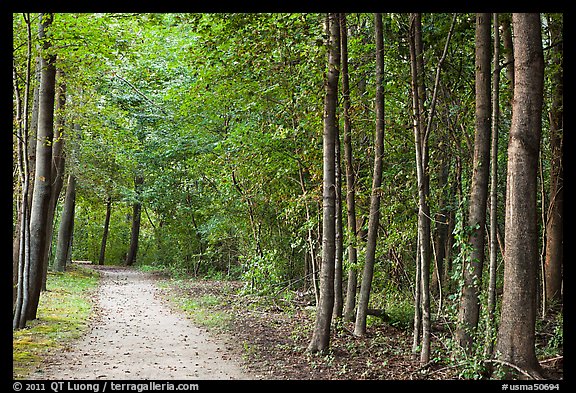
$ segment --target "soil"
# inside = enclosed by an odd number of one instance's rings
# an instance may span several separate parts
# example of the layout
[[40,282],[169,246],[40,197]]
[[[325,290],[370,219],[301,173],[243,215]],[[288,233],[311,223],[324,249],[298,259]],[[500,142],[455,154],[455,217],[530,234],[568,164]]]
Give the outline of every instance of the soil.
[[222,343],[191,323],[183,314],[174,310],[161,295],[152,275],[126,268],[112,267],[95,267],[101,272],[101,282],[94,300],[95,315],[88,333],[64,351],[55,355],[30,375],[29,379],[65,379],[90,380],[107,379],[122,380],[126,379],[137,380],[151,379],[155,380],[216,379],[250,379],[254,377],[236,361]]
[[[243,286],[242,282],[193,279],[170,285],[166,291],[170,297],[200,299],[207,296],[218,297],[219,303],[210,307],[215,312],[227,312],[232,316],[226,327],[212,328],[208,332],[221,338],[253,374],[265,379],[287,380],[444,380],[467,379],[461,363],[451,361],[443,342],[450,330],[438,323],[433,324],[432,353],[438,357],[422,368],[418,357],[412,356],[412,327],[396,326],[375,318],[368,328],[366,336],[360,338],[353,335],[354,323],[339,323],[332,332],[329,354],[324,355],[307,353],[315,315],[311,297],[296,291],[287,300],[278,295],[262,296],[239,294]],[[542,362],[544,378],[554,380],[563,380],[563,357],[559,356]]]

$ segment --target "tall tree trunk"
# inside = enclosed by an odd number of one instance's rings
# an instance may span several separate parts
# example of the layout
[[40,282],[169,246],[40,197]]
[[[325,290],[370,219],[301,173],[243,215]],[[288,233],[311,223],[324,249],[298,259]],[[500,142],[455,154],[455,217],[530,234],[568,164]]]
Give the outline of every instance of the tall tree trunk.
[[384,57],[383,31],[382,14],[377,13],[374,15],[376,54],[376,86],[375,109],[376,115],[375,138],[373,177],[368,226],[368,237],[366,249],[366,258],[363,272],[356,317],[354,333],[357,336],[363,336],[366,332],[366,321],[373,274],[380,213],[380,190],[382,179],[382,163],[384,151]]
[[562,21],[551,17],[548,23],[553,47],[552,52],[554,68],[553,82],[554,94],[549,114],[550,124],[550,139],[551,155],[549,201],[548,215],[546,231],[545,287],[546,291],[546,305],[556,304],[561,298],[562,273],[563,259],[563,140],[563,63],[562,34]]
[[76,179],[71,173],[68,177],[65,200],[59,227],[55,258],[54,265],[54,269],[59,272],[65,271],[67,258],[68,260],[69,246],[72,235],[74,216],[75,199],[76,191]]
[[[135,263],[138,249],[141,217],[141,201],[136,201],[133,205],[133,214],[132,219],[131,238],[130,245],[126,260],[126,265],[131,266]],[[136,198],[139,198],[140,189],[145,179],[141,176],[136,176],[134,181]]]
[[498,13],[493,13],[493,31],[494,35],[493,50],[492,100],[492,109],[491,164],[490,169],[491,173],[490,182],[490,256],[488,297],[487,306],[487,325],[485,339],[484,353],[486,357],[491,357],[493,351],[494,337],[494,329],[496,301],[496,279],[498,247],[497,238],[498,234],[497,217],[497,202],[498,170],[498,136],[499,114],[499,89],[500,77],[499,54],[500,43],[499,32]]
[[322,247],[322,265],[320,273],[320,296],[316,312],[316,320],[312,338],[307,350],[311,352],[325,352],[329,349],[330,331],[334,300],[335,232],[335,154],[337,131],[336,113],[338,97],[338,84],[340,60],[340,47],[339,14],[331,13],[327,16],[328,46],[328,72],[325,87],[324,116],[323,143],[323,214]]
[[347,194],[346,193],[347,221],[348,232],[352,239],[348,239],[348,260],[349,266],[346,295],[346,301],[344,313],[344,320],[349,321],[353,321],[356,301],[357,281],[357,235],[356,220],[355,197],[355,176],[353,166],[353,158],[351,137],[350,100],[348,65],[348,57],[347,30],[346,15],[342,12],[340,20],[342,76],[343,113],[344,117],[344,151]]
[[485,228],[486,218],[490,154],[491,100],[490,76],[491,64],[491,44],[491,15],[487,13],[478,13],[476,17],[475,58],[476,72],[475,81],[476,101],[475,124],[475,136],[472,181],[469,206],[468,227],[471,232],[468,238],[468,242],[471,248],[470,252],[463,264],[463,284],[461,294],[456,335],[459,344],[468,352],[472,352],[473,336],[478,324],[480,307],[480,301],[479,297],[481,286],[484,257]]
[[108,234],[109,230],[109,226],[111,213],[112,199],[109,195],[106,202],[106,213],[103,232],[98,265],[104,265],[105,259],[105,253]]
[[506,198],[505,239],[504,288],[501,311],[501,319],[498,334],[497,350],[500,360],[508,362],[536,375],[541,370],[535,354],[535,325],[537,310],[538,233],[536,211],[536,184],[541,128],[544,66],[541,34],[540,17],[539,13],[515,13],[512,17],[514,33],[514,79],[514,101],[508,149],[507,187]]
[[30,219],[30,268],[29,297],[26,309],[26,320],[36,319],[42,281],[44,254],[46,239],[48,211],[51,189],[51,168],[55,89],[55,55],[48,54],[51,45],[49,40],[45,39],[45,32],[52,23],[53,14],[43,14],[39,29],[39,38],[43,43],[41,62],[41,80],[39,100],[38,129],[36,151],[36,169]]
[[335,261],[334,284],[334,303],[333,318],[338,319],[342,319],[343,307],[343,284],[342,280],[343,276],[343,234],[342,211],[342,200],[341,196],[342,186],[341,155],[339,132],[338,126],[337,129],[335,153],[335,179],[336,183],[335,206]]
[[18,138],[17,142],[18,170],[21,187],[21,200],[19,206],[15,237],[13,243],[13,329],[25,327],[25,307],[23,310],[23,304],[27,303],[28,274],[29,262],[29,207],[28,199],[30,180],[28,153],[29,134],[28,119],[28,105],[30,90],[32,46],[32,35],[30,19],[30,14],[24,13],[23,17],[26,24],[27,34],[27,48],[24,96],[21,99],[15,68],[13,72],[13,78],[16,103],[16,114]]
[[[410,14],[409,27],[409,44],[410,58],[413,123],[417,174],[418,192],[419,198],[416,263],[415,290],[415,305],[413,345],[412,349],[415,356],[421,343],[422,313],[422,291],[423,287],[422,282],[422,265],[429,263],[429,236],[426,236],[426,222],[427,218],[424,213],[426,209],[426,189],[424,175],[424,169],[422,147],[423,137],[422,124],[423,120],[422,116],[423,106],[421,99],[422,95],[418,92],[424,88],[420,84],[418,60],[422,56],[418,51],[417,41],[421,41],[421,39],[416,37],[421,34],[420,15],[416,14]],[[422,261],[423,257],[427,262]]]
[[52,148],[52,168],[51,172],[52,186],[48,210],[46,244],[44,252],[42,287],[42,291],[46,290],[46,286],[47,274],[51,251],[54,226],[54,218],[58,201],[63,185],[63,176],[65,163],[63,146],[64,142],[64,130],[65,118],[64,114],[66,99],[66,85],[64,79],[64,74],[61,70],[56,70],[56,78],[58,82],[58,87],[56,93],[56,105],[55,109],[56,119]]

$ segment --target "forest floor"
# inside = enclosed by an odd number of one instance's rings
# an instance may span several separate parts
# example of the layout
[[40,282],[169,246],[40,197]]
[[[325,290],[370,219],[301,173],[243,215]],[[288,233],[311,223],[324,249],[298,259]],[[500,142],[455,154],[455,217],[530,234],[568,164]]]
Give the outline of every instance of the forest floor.
[[[353,335],[353,323],[342,323],[333,331],[330,344],[331,348],[327,355],[311,354],[306,352],[314,323],[314,309],[309,306],[310,301],[296,292],[288,300],[281,296],[259,296],[242,293],[242,282],[195,279],[178,280],[163,278],[160,285],[165,289],[165,295],[181,308],[187,311],[192,320],[205,326],[209,333],[224,340],[228,349],[237,354],[253,375],[266,379],[315,380],[430,380],[463,379],[477,378],[482,372],[479,368],[482,363],[451,358],[450,351],[445,344],[449,331],[438,324],[433,327],[432,354],[436,357],[425,367],[420,367],[419,359],[412,356],[412,328],[404,326],[396,327],[373,316],[365,337],[360,338]],[[542,362],[544,377],[551,379],[563,379],[562,355],[555,360]]]
[[175,312],[163,298],[152,275],[131,269],[116,267],[92,267],[100,271],[101,281],[93,302],[94,311],[89,331],[80,339],[68,345],[66,349],[54,354],[29,375],[29,379],[67,379],[84,380],[107,379],[152,379],[161,380],[180,379],[252,379],[251,375],[236,362],[221,343],[196,326],[181,312]]
[[[222,338],[230,349],[239,355],[252,374],[268,379],[313,380],[398,380],[430,378],[435,379],[452,378],[448,370],[431,373],[427,370],[421,370],[418,361],[412,359],[411,351],[412,337],[407,331],[385,324],[370,327],[366,337],[358,338],[352,334],[353,325],[340,325],[331,337],[331,349],[327,355],[306,353],[314,323],[314,311],[305,299],[288,301],[279,298],[240,294],[243,283],[234,281],[198,280],[175,280],[165,279],[163,285],[166,289],[166,295],[182,308],[187,309],[193,320],[204,325],[210,333]],[[206,315],[217,316],[220,323],[212,323]]]
[[[432,352],[435,357],[427,367],[421,368],[418,360],[411,357],[412,336],[410,327],[393,325],[371,317],[367,335],[361,338],[353,336],[353,324],[343,323],[333,329],[330,353],[323,355],[306,353],[314,322],[314,310],[308,298],[295,291],[288,296],[261,296],[242,293],[242,282],[225,280],[177,279],[127,268],[107,267],[92,267],[100,272],[101,280],[93,300],[94,310],[88,331],[83,337],[67,345],[66,349],[51,356],[29,375],[29,379],[168,379],[345,380],[418,380],[475,378],[466,374],[473,366],[449,357],[441,326],[433,330]],[[563,379],[561,355],[559,360],[544,362],[546,377],[553,379]]]

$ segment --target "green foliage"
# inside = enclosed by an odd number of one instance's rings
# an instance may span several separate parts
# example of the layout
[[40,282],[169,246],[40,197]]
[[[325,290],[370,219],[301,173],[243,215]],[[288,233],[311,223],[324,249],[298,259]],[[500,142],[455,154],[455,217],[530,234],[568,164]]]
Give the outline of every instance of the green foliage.
[[[277,295],[290,283],[304,284],[305,258],[312,251],[321,256],[323,73],[326,67],[324,15],[312,13],[198,14],[56,14],[49,38],[67,84],[65,146],[67,171],[78,179],[73,259],[98,261],[107,199],[113,200],[105,263],[122,264],[129,246],[132,206],[137,201],[143,206],[137,264],[177,275],[243,279],[245,293]],[[385,152],[381,196],[379,237],[377,243],[372,302],[386,311],[395,327],[412,328],[417,229],[417,191],[411,105],[407,14],[390,13],[384,18],[385,52]],[[470,256],[469,233],[465,218],[473,152],[474,122],[474,14],[457,14],[455,29],[441,73],[435,116],[429,138],[430,216],[456,214],[450,275],[443,297],[447,319],[454,324],[462,281],[462,267]],[[372,184],[375,83],[374,30],[372,13],[347,14],[353,158],[358,226],[366,230]],[[429,109],[436,68],[453,15],[423,14],[425,113]],[[18,86],[23,88],[26,50],[26,31],[22,14],[13,14],[13,54]],[[502,77],[500,141],[506,141],[511,116],[509,81]],[[505,188],[506,144],[500,143],[498,200],[503,201]],[[358,235],[358,262],[352,267],[344,253],[344,276],[350,268],[361,270],[365,257],[365,243]],[[482,373],[477,357],[455,359],[469,363],[462,375],[474,377]],[[561,347],[562,330],[554,330],[551,348]],[[344,229],[344,248],[357,236]],[[545,87],[550,94],[556,86],[548,75]],[[143,185],[135,191],[134,177],[143,176]],[[549,152],[543,151],[543,167],[549,168]],[[37,38],[33,33],[32,56],[36,56]],[[499,206],[499,225],[503,224],[503,203]],[[548,171],[544,170],[544,187],[550,183]],[[350,187],[343,178],[342,197]],[[348,206],[343,198],[344,226]],[[32,26],[36,26],[38,15],[32,15]],[[340,111],[340,127],[343,131],[343,115]]]

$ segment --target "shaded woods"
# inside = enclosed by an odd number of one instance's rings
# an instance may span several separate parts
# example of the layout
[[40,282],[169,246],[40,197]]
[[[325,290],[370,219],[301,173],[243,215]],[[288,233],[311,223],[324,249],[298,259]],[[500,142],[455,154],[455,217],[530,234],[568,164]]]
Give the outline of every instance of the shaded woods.
[[306,354],[331,355],[331,342],[342,328],[362,339],[385,323],[411,333],[413,361],[423,369],[450,363],[462,378],[550,378],[540,364],[563,357],[563,51],[563,14],[398,14],[295,14],[23,14],[13,14],[13,329],[22,329],[35,318],[49,270],[64,271],[71,260],[161,269],[173,275],[242,281],[242,294],[303,300],[315,311]]

